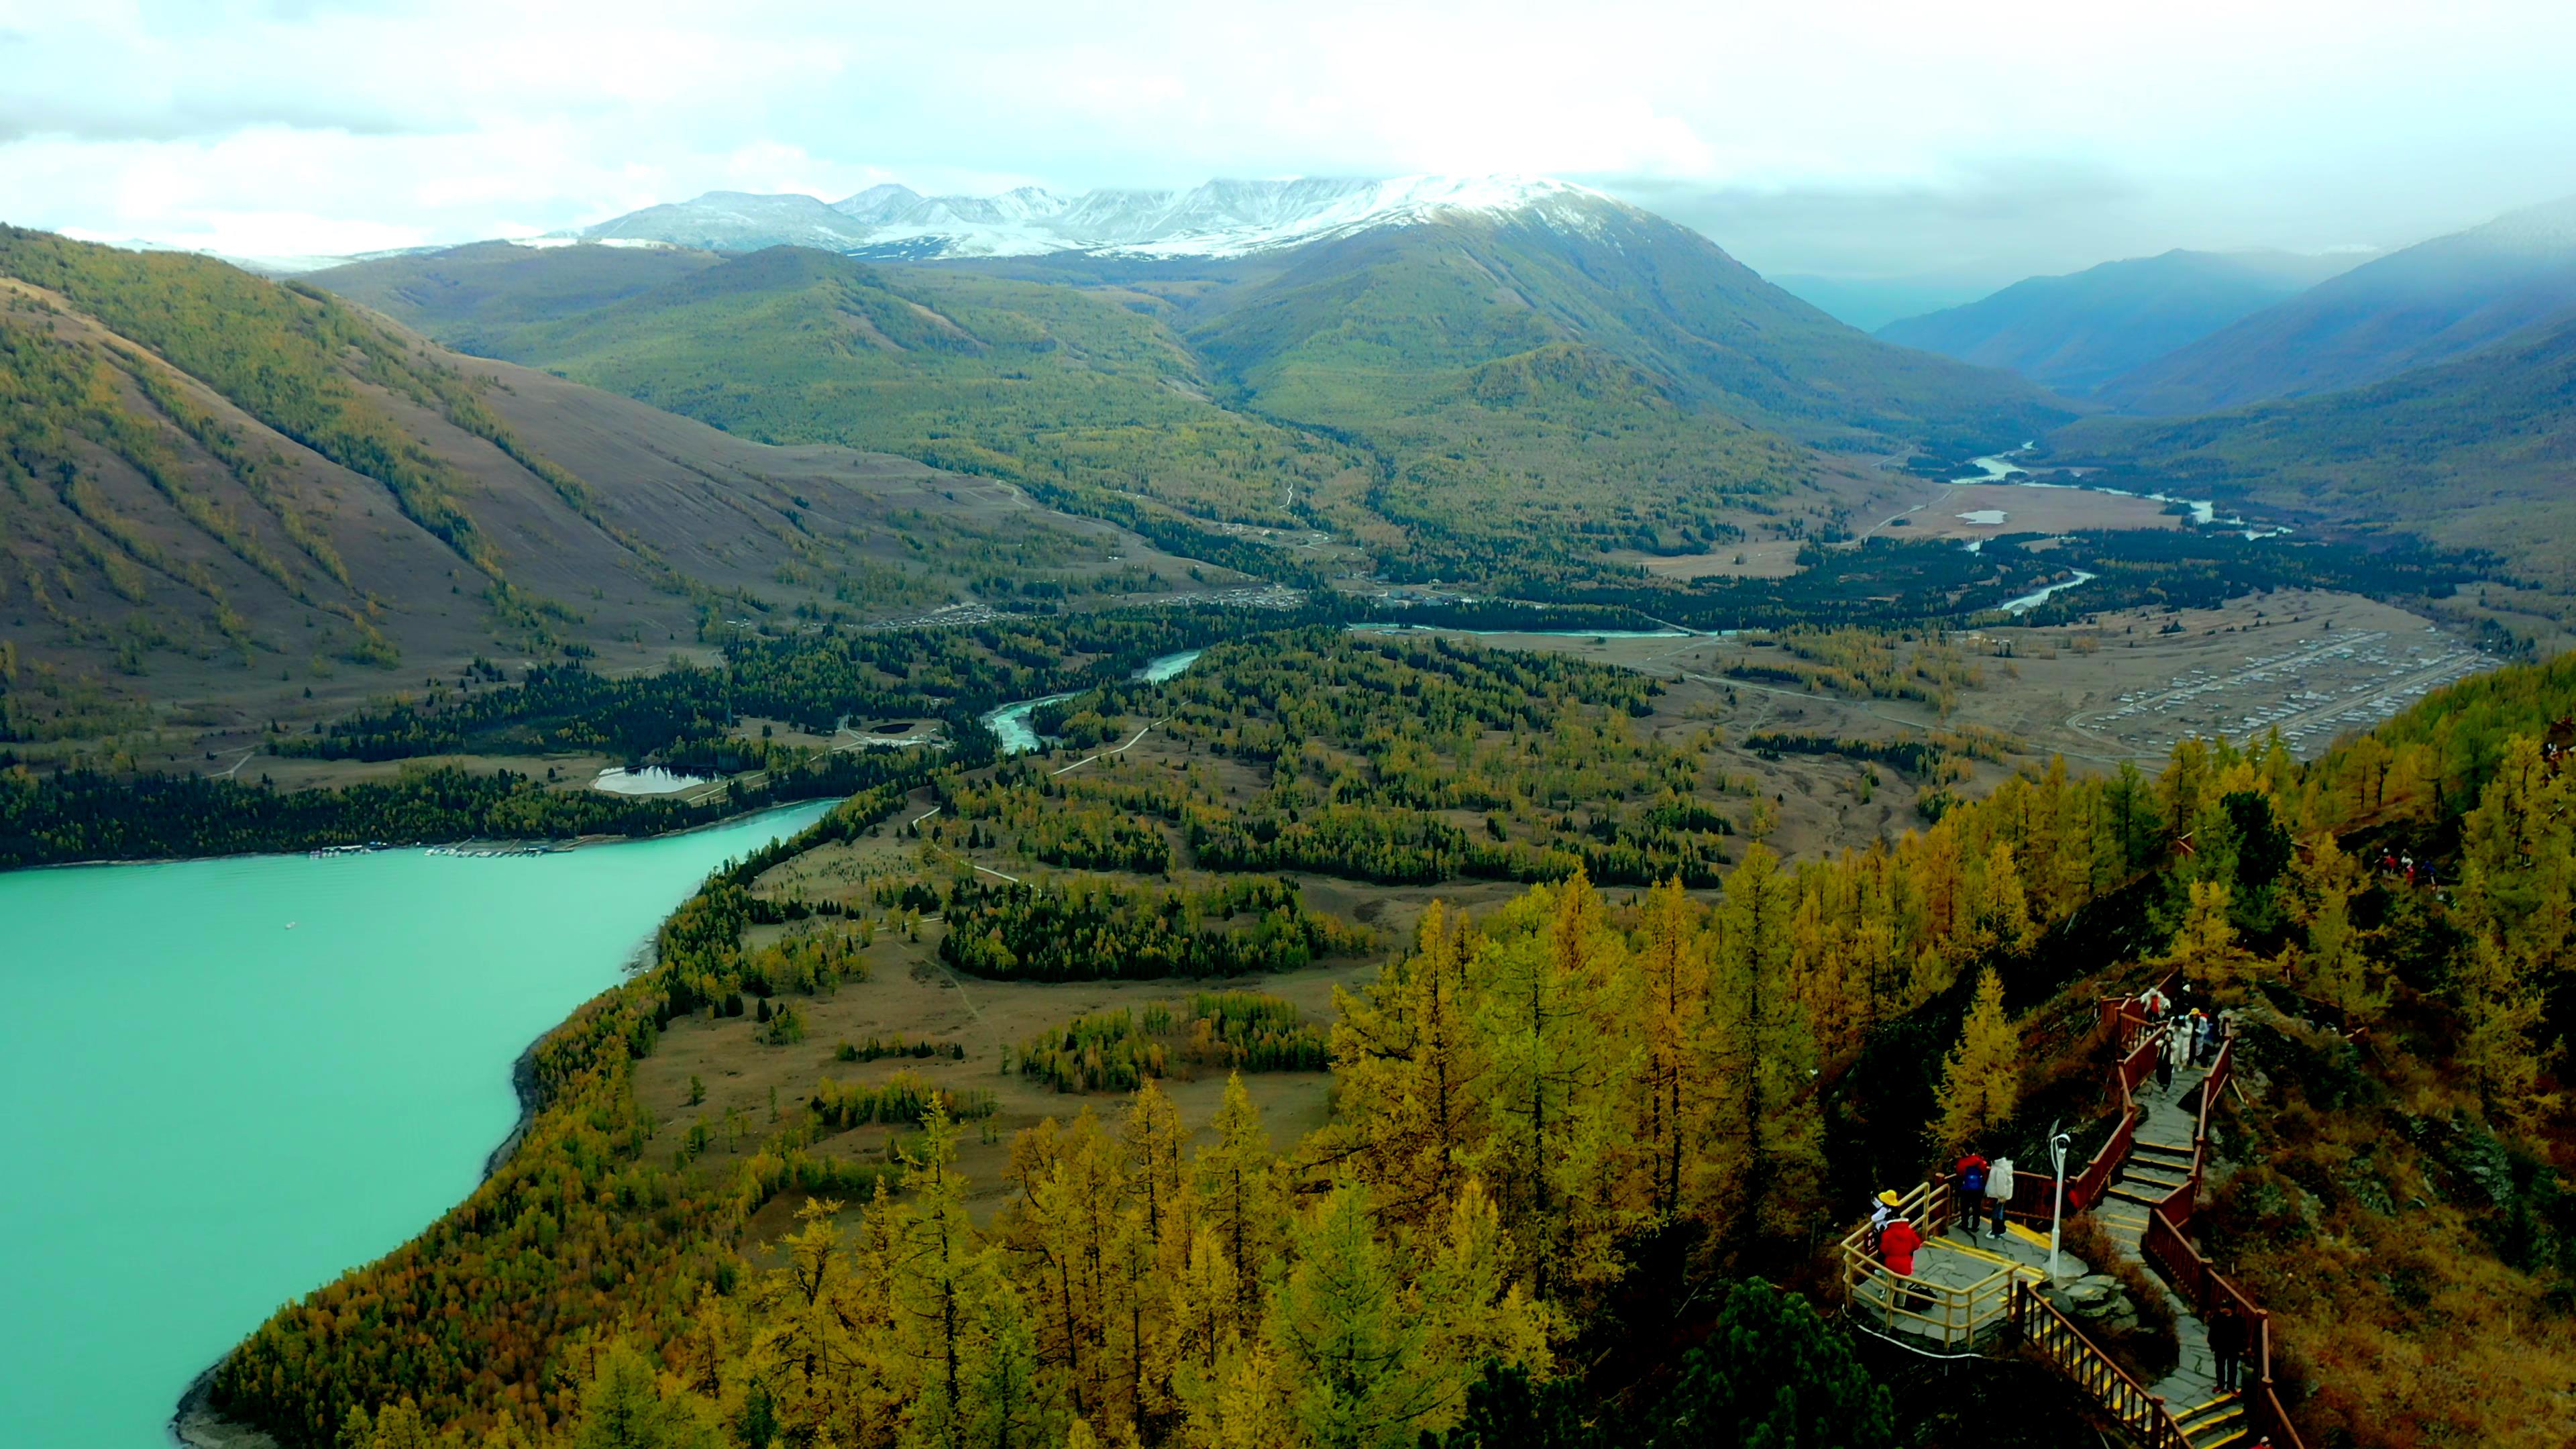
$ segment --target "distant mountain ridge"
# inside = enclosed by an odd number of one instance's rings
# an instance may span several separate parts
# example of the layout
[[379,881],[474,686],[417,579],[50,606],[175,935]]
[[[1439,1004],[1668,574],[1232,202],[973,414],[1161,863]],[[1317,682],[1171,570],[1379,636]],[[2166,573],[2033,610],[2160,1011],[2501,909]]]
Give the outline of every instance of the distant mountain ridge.
[[2576,197],[2526,209],[2377,258],[2141,366],[2101,386],[2095,396],[2122,412],[2156,415],[2202,414],[2275,398],[2306,396],[2359,386],[2467,354],[2525,328],[2576,311]]
[[1069,251],[1121,256],[1234,257],[1293,247],[1385,226],[1411,225],[1450,215],[1520,215],[1570,229],[1592,226],[1603,211],[1632,209],[1591,188],[1542,177],[1413,175],[1391,178],[1218,179],[1184,191],[1104,189],[1068,196],[1024,186],[992,197],[926,196],[900,185],[879,185],[829,204],[811,196],[711,192],[689,201],[646,208],[581,230],[582,239],[654,240],[718,251],[743,251],[784,244],[840,251],[876,260],[1036,256]]
[[2420,536],[2450,546],[2489,549],[2513,563],[2517,573],[2561,589],[2576,581],[2566,541],[2576,533],[2576,390],[2576,312],[2461,356],[2366,385],[2316,396],[2272,400],[2212,415],[2183,418],[2093,418],[2061,430],[2048,441],[2056,462],[2102,466],[2105,480],[2250,502],[2275,515],[2314,518],[2363,534]]
[[2359,258],[2269,252],[2215,253],[2175,249],[2155,256],[2114,261],[2067,275],[2029,278],[1974,302],[1890,323],[1873,334],[1883,340],[2014,371],[2056,391],[2077,396],[2346,270]]

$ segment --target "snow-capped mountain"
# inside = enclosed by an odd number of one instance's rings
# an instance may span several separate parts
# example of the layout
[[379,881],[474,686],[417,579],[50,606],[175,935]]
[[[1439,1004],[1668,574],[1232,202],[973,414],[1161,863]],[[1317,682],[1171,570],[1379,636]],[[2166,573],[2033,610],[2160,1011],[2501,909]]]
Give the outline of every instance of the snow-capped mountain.
[[829,205],[808,196],[711,192],[692,201],[652,207],[583,230],[589,239],[651,239],[715,250],[745,250],[786,243],[884,257],[1024,256],[1073,251],[1125,256],[1230,257],[1281,249],[1376,228],[1470,215],[1512,216],[1568,230],[1591,230],[1605,209],[1627,210],[1604,194],[1563,181],[1535,177],[1418,175],[1386,179],[1215,180],[1185,191],[1103,189],[1067,197],[1028,186],[990,197],[925,196],[900,185],[878,185]]

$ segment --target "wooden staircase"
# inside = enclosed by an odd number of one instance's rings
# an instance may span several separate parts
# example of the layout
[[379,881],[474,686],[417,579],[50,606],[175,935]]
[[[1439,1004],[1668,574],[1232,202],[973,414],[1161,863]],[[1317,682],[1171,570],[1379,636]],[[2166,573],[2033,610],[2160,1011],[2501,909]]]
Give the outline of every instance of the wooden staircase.
[[[2065,1185],[2068,1213],[2090,1211],[2121,1255],[2150,1267],[2174,1314],[2181,1356],[2174,1372],[2152,1385],[2143,1385],[2091,1344],[2077,1324],[2046,1297],[2037,1276],[2012,1282],[2005,1318],[2013,1339],[2033,1347],[2082,1386],[2149,1449],[2240,1449],[2267,1438],[2274,1449],[2300,1449],[2301,1441],[2283,1410],[2270,1378],[2271,1333],[2268,1316],[2204,1258],[2183,1233],[2194,1214],[2209,1149],[2209,1115],[2231,1078],[2233,1049],[2224,1043],[2209,1066],[2176,1069],[2169,1087],[2155,1084],[2156,1045],[2151,1026],[2128,1000],[2104,1001],[2101,1025],[2115,1052],[2112,1087],[2120,1115],[2109,1141]],[[2221,1390],[2203,1315],[2233,1306],[2250,1325],[2241,1390]],[[2058,1186],[2054,1178],[2024,1171],[2008,1213],[2044,1227]],[[1942,1205],[1948,1181],[1936,1174],[1926,1205]]]
[[[2027,1345],[2080,1385],[2146,1449],[2245,1449],[2267,1440],[2272,1449],[2303,1449],[2272,1383],[2270,1316],[2213,1266],[2185,1236],[2210,1150],[2209,1115],[2232,1079],[2233,1045],[2222,1043],[2209,1066],[2176,1069],[2170,1087],[2153,1085],[2156,1049],[2152,1028],[2130,1000],[2104,1000],[2100,1023],[2115,1056],[2111,1087],[2119,1114],[2112,1134],[2086,1165],[2064,1181],[2024,1168],[2006,1210],[2013,1233],[2002,1241],[1967,1233],[1963,1248],[1948,1233],[1974,1210],[1955,1199],[1951,1177],[1937,1171],[1900,1198],[1897,1210],[1917,1224],[1926,1240],[1911,1278],[1895,1279],[1869,1251],[1867,1226],[1854,1229],[1841,1243],[1843,1302],[1855,1326],[1933,1357],[1968,1358],[2009,1342]],[[2046,1290],[2046,1227],[2061,1191],[2068,1215],[2091,1211],[2118,1252],[2151,1268],[2174,1313],[2180,1358],[2175,1371],[2153,1385],[2142,1384],[2091,1342]],[[2248,1326],[2241,1389],[2220,1390],[2203,1316],[2233,1307]]]

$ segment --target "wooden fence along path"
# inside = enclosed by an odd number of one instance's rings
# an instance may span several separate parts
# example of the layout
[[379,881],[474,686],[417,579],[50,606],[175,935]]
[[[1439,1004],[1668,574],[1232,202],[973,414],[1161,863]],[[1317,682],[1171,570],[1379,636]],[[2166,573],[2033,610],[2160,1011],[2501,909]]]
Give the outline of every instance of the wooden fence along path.
[[[2142,1384],[2087,1339],[2078,1325],[2045,1296],[2046,1233],[2058,1186],[2054,1175],[2018,1170],[2007,1214],[2011,1232],[1997,1240],[1968,1231],[1969,1248],[1952,1241],[1951,1231],[1975,1214],[1957,1201],[1951,1174],[1938,1171],[1904,1196],[1898,1209],[1926,1238],[1911,1277],[1897,1278],[1873,1257],[1866,1224],[1842,1239],[1840,1274],[1848,1310],[1857,1323],[1918,1351],[1957,1358],[2016,1341],[2036,1347],[2151,1449],[2225,1449],[2267,1437],[2274,1449],[2304,1449],[2273,1388],[2270,1317],[2196,1249],[2182,1232],[2193,1216],[2209,1153],[2209,1117],[2232,1079],[2233,1042],[2222,1042],[2209,1066],[2177,1070],[2170,1089],[2151,1087],[2160,1035],[2134,1000],[2103,1002],[2101,1031],[2117,1052],[2110,1083],[2120,1115],[2107,1141],[2066,1184],[2065,1213],[2093,1212],[2118,1250],[2150,1265],[2168,1288],[2182,1354],[2176,1371],[2152,1386]],[[2219,1392],[2205,1322],[2222,1304],[2234,1307],[2247,1327],[2241,1392]]]

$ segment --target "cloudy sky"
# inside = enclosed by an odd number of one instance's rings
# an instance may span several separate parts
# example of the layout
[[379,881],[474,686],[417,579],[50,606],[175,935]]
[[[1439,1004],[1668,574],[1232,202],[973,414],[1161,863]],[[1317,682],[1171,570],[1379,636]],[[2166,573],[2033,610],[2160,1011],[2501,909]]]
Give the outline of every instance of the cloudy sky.
[[554,230],[710,189],[797,190],[832,199],[884,179],[930,191],[1187,185],[1209,177],[1522,170],[1583,180],[1697,226],[1765,272],[1970,288],[2174,246],[2316,249],[2398,246],[2576,190],[2576,7],[2565,0],[2152,0],[1591,4],[1081,0],[897,6],[869,0],[577,0],[0,0],[0,219],[108,239],[152,239],[251,254],[338,252]]

